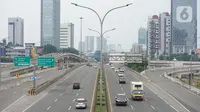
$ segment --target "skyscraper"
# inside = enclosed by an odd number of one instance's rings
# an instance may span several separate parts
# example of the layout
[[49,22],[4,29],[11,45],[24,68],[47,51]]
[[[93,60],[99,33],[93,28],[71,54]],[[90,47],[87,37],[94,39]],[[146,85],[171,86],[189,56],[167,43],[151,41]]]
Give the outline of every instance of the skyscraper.
[[[100,37],[97,37],[96,40],[96,50],[101,50],[101,41]],[[105,38],[103,38],[103,47],[102,48],[103,52],[107,52],[107,39]]]
[[65,48],[72,47],[73,49],[74,45],[74,24],[70,23],[63,23],[65,24],[61,24],[60,29],[60,48]]
[[151,57],[151,59],[157,57],[159,54],[159,46],[160,48],[159,44],[160,46],[159,41],[159,19],[157,15],[153,15],[153,16],[148,18],[148,49],[147,47],[148,51],[148,55],[150,59]]
[[8,42],[12,42],[13,45],[17,45],[17,44],[21,46],[24,46],[24,20],[22,18],[18,17],[13,17],[15,18],[8,18]]
[[109,52],[115,52],[116,50],[116,45],[114,44],[109,44],[108,48],[109,50]]
[[146,43],[146,35],[147,37],[146,33],[146,29],[141,27],[140,29],[139,27],[138,34],[138,44],[142,44],[145,45]]
[[[79,47],[79,51],[82,51],[84,53],[85,52],[85,42],[82,41],[82,44],[81,44],[81,41],[79,42],[79,46],[78,47]],[[81,46],[82,45],[82,46]]]
[[87,53],[95,51],[94,50],[94,36],[86,36],[85,40],[85,44],[86,50]]
[[192,49],[193,50],[197,48],[197,0],[171,0],[171,23],[172,27],[171,32],[172,32],[171,45],[171,53],[179,54],[180,53],[190,53]]
[[100,50],[101,46],[101,41],[100,37],[97,37],[96,40],[96,50]]
[[107,52],[107,39],[105,38],[103,38],[103,52]]
[[159,50],[159,54],[168,55],[169,55],[170,51],[170,46],[171,30],[171,17],[168,12],[163,12],[165,13],[161,13],[159,17],[159,37],[160,43],[159,41],[160,45],[159,45],[160,47],[159,49],[160,51]]
[[75,48],[74,47],[74,24],[72,23],[68,23],[68,43],[69,47]]
[[49,44],[56,46],[58,49],[60,46],[60,0],[41,0],[41,46],[43,46]]

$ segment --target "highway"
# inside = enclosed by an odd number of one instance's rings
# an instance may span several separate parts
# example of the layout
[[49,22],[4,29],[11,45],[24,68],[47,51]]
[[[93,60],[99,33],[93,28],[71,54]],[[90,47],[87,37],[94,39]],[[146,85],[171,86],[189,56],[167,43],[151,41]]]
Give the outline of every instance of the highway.
[[185,88],[181,87],[181,86],[174,83],[168,80],[161,75],[165,72],[168,72],[173,71],[172,69],[170,70],[166,70],[151,72],[147,72],[146,76],[147,76],[149,80],[150,80],[161,88],[162,88],[167,92],[169,93],[181,103],[191,112],[200,112],[200,105],[199,107],[200,101],[200,96],[193,93]]
[[[28,89],[32,84],[32,81],[27,81],[29,82],[24,82],[24,83],[18,86],[15,86],[11,88],[8,88],[2,91],[0,91],[0,111],[2,110],[18,99],[26,94]],[[38,75],[38,78],[36,82],[37,85],[40,84],[45,81],[53,78],[54,77],[55,77],[60,74],[64,73],[65,70],[58,71],[58,70],[54,68],[54,69],[36,74],[37,77]],[[17,81],[26,79],[30,79],[30,77],[25,77],[27,78],[18,79],[14,79],[9,81],[9,83],[14,84],[16,84]]]
[[[90,67],[85,66],[83,67],[78,69],[68,77],[65,78],[61,83],[57,85],[48,92],[48,94],[32,106],[24,111],[25,112],[67,112],[65,111],[72,112],[89,112],[90,110],[92,99],[94,86],[97,73],[97,69]],[[78,98],[86,98],[87,100],[88,108],[84,110],[79,110],[75,109],[75,99],[77,99]],[[77,90],[73,90],[72,87],[72,86],[74,82],[80,82],[81,86],[81,89]]]
[[[131,75],[135,74],[134,73],[130,71],[127,70],[126,69],[124,74],[127,79],[127,84],[118,84],[117,80],[118,80],[117,74],[109,67],[111,66],[106,65],[105,67],[105,71],[107,78],[109,90],[110,91],[112,110],[114,112],[134,112],[132,111],[139,112],[176,112],[174,109],[160,98],[149,89],[146,87],[144,87],[145,93],[145,100],[143,101],[132,101],[130,98],[130,91],[131,93],[130,86],[130,81],[139,81]],[[128,100],[129,98],[128,105],[129,106],[123,107],[115,106],[115,99],[114,99],[117,93],[126,93]]]

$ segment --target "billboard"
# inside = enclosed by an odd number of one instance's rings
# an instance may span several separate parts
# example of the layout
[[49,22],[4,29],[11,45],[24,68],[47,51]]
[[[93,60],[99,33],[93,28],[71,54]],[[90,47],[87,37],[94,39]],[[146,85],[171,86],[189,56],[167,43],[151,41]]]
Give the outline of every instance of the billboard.
[[192,50],[196,49],[197,47],[197,0],[171,0],[171,27],[172,25],[171,32],[171,39],[172,49],[171,47],[172,53],[188,53]]

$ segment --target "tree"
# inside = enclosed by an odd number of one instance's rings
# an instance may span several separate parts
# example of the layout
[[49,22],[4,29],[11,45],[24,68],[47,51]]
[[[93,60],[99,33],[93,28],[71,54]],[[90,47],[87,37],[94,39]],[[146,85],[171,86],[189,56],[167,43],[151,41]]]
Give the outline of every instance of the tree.
[[8,47],[12,47],[13,45],[12,41],[11,43],[10,41],[7,45]]
[[79,51],[74,48],[63,48],[61,49],[57,52],[64,53],[72,53],[78,55],[79,55]]
[[49,53],[53,53],[57,52],[57,48],[54,46],[50,44],[48,44],[44,46],[43,45],[44,51],[47,55]]

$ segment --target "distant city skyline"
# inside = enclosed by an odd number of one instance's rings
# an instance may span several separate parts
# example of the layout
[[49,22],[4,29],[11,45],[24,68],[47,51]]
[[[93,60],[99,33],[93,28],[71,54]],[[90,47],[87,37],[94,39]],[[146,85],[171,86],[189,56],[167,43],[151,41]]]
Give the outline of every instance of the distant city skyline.
[[[113,12],[106,20],[105,26],[104,30],[111,28],[117,28],[118,31],[107,34],[108,35],[115,38],[109,39],[109,44],[122,44],[125,49],[130,49],[133,43],[137,42],[137,38],[138,36],[137,32],[140,27],[141,26],[146,28],[146,23],[148,19],[147,17],[156,14],[163,12],[170,12],[170,0],[145,0],[139,1],[134,1],[133,6]],[[1,10],[0,11],[1,15],[0,28],[0,39],[8,37],[7,22],[9,17],[16,17],[18,16],[24,18],[24,42],[34,42],[38,44],[40,41],[40,10],[41,4],[40,0],[29,1],[27,0],[19,0],[15,1],[11,0],[1,0],[0,3]],[[88,31],[88,27],[99,30],[99,24],[96,17],[92,12],[79,8],[72,6],[70,1],[61,0],[61,22],[72,22],[76,26],[74,30],[75,30],[74,38],[75,44],[75,48],[78,48],[78,44],[80,37],[79,31],[80,29],[80,22],[79,18],[80,16],[84,17],[83,24],[83,38],[87,35],[93,35],[93,32]],[[105,5],[106,0],[99,1],[86,0],[82,1],[77,1],[76,3],[89,6],[93,8],[102,15],[109,9],[115,6],[117,6],[131,2],[133,1],[128,0],[112,0],[109,2],[113,4]],[[148,10],[142,10],[141,6],[148,8]],[[141,16],[134,16],[138,14],[138,10],[140,10]],[[128,17],[126,18],[118,17],[119,13],[123,17]],[[200,1],[198,0],[197,6],[200,6]],[[198,29],[200,29],[200,22],[198,22]],[[198,7],[197,11],[200,11],[200,7]],[[77,13],[71,13],[72,10]],[[198,38],[200,33],[198,30]],[[200,18],[198,14],[198,21]],[[24,5],[26,4],[32,4],[30,5]],[[104,6],[104,9],[101,7]]]

